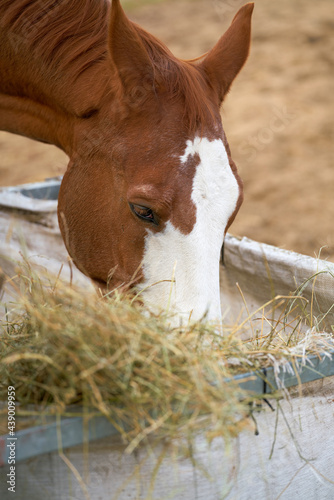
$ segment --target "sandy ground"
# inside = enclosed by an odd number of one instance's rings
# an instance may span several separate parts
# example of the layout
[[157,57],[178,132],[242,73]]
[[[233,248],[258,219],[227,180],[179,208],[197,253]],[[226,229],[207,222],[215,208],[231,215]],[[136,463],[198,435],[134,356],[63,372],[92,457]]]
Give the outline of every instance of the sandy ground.
[[[334,67],[334,0],[281,0],[277,2],[265,0],[255,0],[252,48],[250,58],[227,98],[222,111],[223,121],[233,154],[245,184],[245,202],[230,232],[314,256],[323,245],[322,256],[334,261],[334,165],[333,161]],[[168,0],[145,6],[140,0],[129,13],[131,18],[162,39],[177,56],[191,59],[210,49],[227,27],[242,2],[238,0]],[[67,161],[66,156],[54,147],[41,144],[16,136],[0,132],[0,185],[11,185],[39,180],[64,173]]]

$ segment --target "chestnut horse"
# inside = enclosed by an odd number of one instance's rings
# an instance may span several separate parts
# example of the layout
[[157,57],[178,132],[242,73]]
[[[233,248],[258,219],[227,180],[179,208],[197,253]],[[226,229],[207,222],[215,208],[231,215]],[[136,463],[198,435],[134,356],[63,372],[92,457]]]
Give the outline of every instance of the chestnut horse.
[[226,231],[234,219],[242,201],[242,186],[221,124],[220,107],[233,81],[245,62],[249,53],[252,3],[244,5],[235,16],[230,27],[210,51],[196,60],[186,61],[176,58],[160,41],[127,18],[118,0],[70,0],[0,0],[0,129],[59,146],[69,157],[69,164],[61,185],[58,207],[59,226],[67,249],[77,267],[96,282],[112,288],[137,286],[148,305],[164,308],[168,305],[178,318],[200,319],[206,313],[208,319],[219,320],[221,313],[219,279],[220,253]]

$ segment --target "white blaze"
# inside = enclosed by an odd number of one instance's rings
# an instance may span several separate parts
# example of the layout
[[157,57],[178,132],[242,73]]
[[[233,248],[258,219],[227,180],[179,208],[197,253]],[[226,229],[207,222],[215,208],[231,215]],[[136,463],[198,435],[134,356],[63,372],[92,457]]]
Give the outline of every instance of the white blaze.
[[[168,221],[164,230],[158,233],[148,232],[145,241],[145,248],[143,260],[143,268],[145,281],[142,285],[144,301],[151,307],[164,309],[176,314],[180,320],[199,319],[206,313],[209,320],[220,320],[221,316],[219,281],[219,261],[226,225],[236,206],[239,190],[237,182],[229,164],[227,153],[221,139],[210,141],[205,138],[196,137],[193,142],[188,140],[184,155],[180,159],[184,164],[190,155],[198,154],[200,159],[193,181],[191,198],[196,207],[196,222],[191,233],[184,235]],[[169,282],[174,277],[175,283]]]

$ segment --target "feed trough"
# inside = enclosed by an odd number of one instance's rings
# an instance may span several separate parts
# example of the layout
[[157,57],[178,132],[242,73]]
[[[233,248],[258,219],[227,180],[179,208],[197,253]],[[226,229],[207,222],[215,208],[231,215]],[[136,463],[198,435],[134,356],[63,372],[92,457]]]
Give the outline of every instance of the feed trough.
[[[232,381],[262,401],[254,414],[256,422],[229,440],[218,438],[208,441],[205,430],[198,432],[190,445],[186,435],[178,440],[157,441],[153,431],[143,446],[138,446],[133,453],[128,453],[127,446],[119,432],[105,416],[95,416],[88,420],[85,414],[72,417],[44,417],[15,433],[15,447],[11,435],[5,434],[0,438],[0,498],[11,498],[8,489],[9,460],[15,448],[15,499],[80,499],[84,498],[101,499],[160,499],[164,498],[187,499],[231,499],[280,498],[331,499],[334,495],[333,451],[334,439],[331,431],[334,411],[334,364],[331,348],[318,355],[302,356],[294,362],[236,375]],[[238,321],[240,325],[250,325],[250,333],[256,335],[265,320],[262,313],[264,304],[272,302],[275,297],[302,296],[311,324],[303,326],[306,335],[316,329],[327,334],[329,339],[334,326],[334,264],[256,242],[227,235],[222,254],[222,299],[224,323],[229,324]],[[69,278],[80,286],[91,286],[88,280],[70,266],[56,221],[57,194],[60,180],[50,180],[43,183],[2,189],[0,195],[0,224],[1,240],[0,263],[4,276],[14,276],[17,264],[23,253],[39,266],[57,274],[62,263]],[[9,283],[4,286],[2,302],[11,303],[14,293]],[[273,318],[282,315],[279,298],[276,307],[272,309]],[[284,315],[284,320],[290,327],[294,320],[292,312]]]

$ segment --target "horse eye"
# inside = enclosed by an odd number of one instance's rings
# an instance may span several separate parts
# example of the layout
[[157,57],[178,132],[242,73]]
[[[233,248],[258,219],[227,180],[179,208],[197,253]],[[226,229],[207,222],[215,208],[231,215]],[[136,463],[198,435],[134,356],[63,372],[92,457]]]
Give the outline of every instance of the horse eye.
[[153,210],[147,207],[130,203],[130,207],[132,211],[137,217],[153,224],[158,225],[158,222]]

